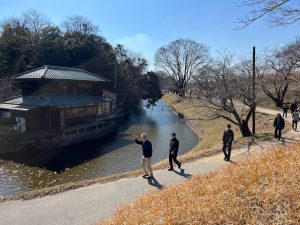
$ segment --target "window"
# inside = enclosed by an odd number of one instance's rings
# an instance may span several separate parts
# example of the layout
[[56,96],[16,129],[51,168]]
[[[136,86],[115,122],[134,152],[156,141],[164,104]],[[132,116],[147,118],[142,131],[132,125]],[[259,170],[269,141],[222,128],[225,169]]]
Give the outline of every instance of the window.
[[110,102],[102,102],[101,105],[101,114],[109,114],[111,110],[110,109]]
[[86,83],[80,83],[82,84],[77,84],[78,92],[79,93],[85,93],[83,94],[90,93],[92,90],[92,84]]
[[63,109],[60,111],[60,124],[61,128],[64,128],[65,126],[65,113]]
[[84,106],[80,107],[68,108],[66,112],[66,116],[69,120],[71,118],[84,117],[82,116],[96,115],[97,111],[97,110],[96,106]]

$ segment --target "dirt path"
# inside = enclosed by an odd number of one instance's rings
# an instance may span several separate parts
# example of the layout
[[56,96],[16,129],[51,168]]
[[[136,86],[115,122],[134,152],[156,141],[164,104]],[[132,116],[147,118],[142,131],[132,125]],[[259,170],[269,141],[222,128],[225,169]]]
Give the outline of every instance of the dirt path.
[[[183,182],[193,176],[220,170],[231,163],[223,161],[223,154],[216,154],[216,155],[184,164],[181,170],[177,169],[174,173],[166,170],[167,169],[155,171],[155,179],[151,180],[145,179],[138,177],[122,179],[114,182],[103,184],[97,184],[41,198],[24,201],[19,200],[6,202],[0,205],[0,224],[11,225],[36,225],[40,224],[55,225],[95,224],[102,219],[110,216],[116,209],[120,205],[131,202],[151,191],[162,189],[166,185],[171,185]],[[233,162],[237,162],[242,158],[248,157],[271,149],[275,146],[280,146],[300,140],[300,132],[296,132],[292,130],[284,134],[283,141],[271,141],[255,144],[249,148],[246,147],[233,150],[232,155]],[[257,111],[274,115],[278,113],[277,111],[257,107]],[[291,121],[291,115],[286,119]]]

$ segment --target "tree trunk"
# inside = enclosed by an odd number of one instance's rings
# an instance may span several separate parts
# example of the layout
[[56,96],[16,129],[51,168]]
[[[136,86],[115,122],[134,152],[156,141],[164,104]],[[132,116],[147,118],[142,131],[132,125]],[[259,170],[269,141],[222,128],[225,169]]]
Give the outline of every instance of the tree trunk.
[[243,137],[247,137],[251,136],[251,134],[248,124],[249,123],[244,120],[241,120],[243,121],[238,124],[239,126],[239,128]]
[[283,104],[283,99],[279,99],[275,98],[277,99],[272,99],[276,106],[281,108]]

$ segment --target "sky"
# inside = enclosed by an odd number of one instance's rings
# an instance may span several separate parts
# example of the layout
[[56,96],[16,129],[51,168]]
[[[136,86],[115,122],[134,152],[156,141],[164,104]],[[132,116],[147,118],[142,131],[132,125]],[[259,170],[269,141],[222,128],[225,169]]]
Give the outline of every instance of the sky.
[[241,6],[243,0],[86,0],[82,1],[72,0],[1,0],[0,9],[0,20],[14,16],[19,17],[25,12],[30,9],[35,9],[50,18],[54,24],[59,25],[69,16],[80,15],[87,18],[94,24],[98,26],[100,35],[104,36],[111,45],[122,44],[127,48],[140,54],[148,60],[150,70],[155,69],[154,64],[154,56],[156,51],[162,46],[166,45],[172,41],[181,38],[188,38],[208,46],[212,57],[217,57],[220,52],[228,51],[235,54],[236,58],[252,57],[252,47],[256,45],[256,51],[260,54],[267,48],[277,48],[295,40],[299,33],[299,23],[283,27],[272,27],[264,20],[259,20],[243,30],[235,30],[237,18],[242,18],[249,9]]

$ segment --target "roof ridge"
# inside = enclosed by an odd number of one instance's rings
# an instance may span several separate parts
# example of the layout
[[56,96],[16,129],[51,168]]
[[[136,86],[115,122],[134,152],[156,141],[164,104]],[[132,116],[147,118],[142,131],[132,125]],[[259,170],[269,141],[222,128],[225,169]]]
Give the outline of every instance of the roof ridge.
[[[36,69],[24,72],[13,77],[17,80],[28,79],[56,79],[75,80],[96,81],[106,82],[110,81],[110,80],[100,75],[95,74],[81,68],[65,67],[47,65],[43,65],[45,66]],[[75,77],[69,75],[73,73]],[[78,77],[74,74],[78,73]]]
[[87,72],[89,75],[99,78],[104,79],[106,81],[110,81],[110,80],[106,78],[96,74],[90,72],[86,70],[83,71]]
[[44,71],[41,77],[41,78],[45,78],[46,74],[48,70],[48,66],[46,65],[44,69]]
[[45,65],[50,69],[54,69],[69,70],[82,71],[86,71],[86,70],[81,68],[67,67],[61,66],[57,66]]
[[34,72],[45,68],[45,66],[43,66],[41,67],[27,71],[22,72],[22,73],[17,74],[11,77],[16,78],[30,72]]

